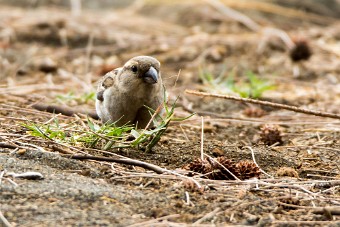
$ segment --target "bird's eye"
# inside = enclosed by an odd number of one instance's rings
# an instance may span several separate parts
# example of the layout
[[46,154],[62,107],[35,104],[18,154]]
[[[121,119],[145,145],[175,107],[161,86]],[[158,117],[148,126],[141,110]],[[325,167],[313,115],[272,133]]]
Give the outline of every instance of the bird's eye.
[[137,66],[133,65],[131,68],[132,72],[136,73],[138,70]]

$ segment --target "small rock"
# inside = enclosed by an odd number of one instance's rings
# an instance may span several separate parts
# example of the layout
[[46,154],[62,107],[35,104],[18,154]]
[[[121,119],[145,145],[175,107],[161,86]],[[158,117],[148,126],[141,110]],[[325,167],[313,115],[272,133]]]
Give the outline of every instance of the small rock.
[[298,172],[294,169],[290,167],[284,167],[280,168],[278,171],[277,169],[276,175],[279,177],[285,177],[283,176],[292,177],[299,178]]
[[50,58],[44,58],[39,64],[38,66],[40,71],[47,73],[49,73],[56,72],[58,68],[57,65],[57,63]]
[[222,149],[216,147],[212,150],[212,154],[215,156],[213,157],[219,157],[224,155],[224,151]]
[[11,176],[15,178],[19,178],[31,180],[40,180],[44,179],[43,175],[41,173],[37,172],[27,172],[19,174],[13,173],[7,173],[8,176]]

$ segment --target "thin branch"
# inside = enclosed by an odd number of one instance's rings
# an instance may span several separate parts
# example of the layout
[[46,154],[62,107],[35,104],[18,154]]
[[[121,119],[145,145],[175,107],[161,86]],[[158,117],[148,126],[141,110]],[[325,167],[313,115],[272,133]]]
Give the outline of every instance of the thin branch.
[[19,148],[19,146],[8,144],[9,143],[0,142],[0,147],[5,148],[14,149]]
[[201,159],[203,162],[204,158],[204,118],[205,117],[201,116],[201,121],[202,125],[201,130]]
[[21,145],[35,148],[40,151],[44,153],[47,153],[47,151],[43,148],[37,145],[32,144],[28,143],[25,143],[17,141],[16,143],[20,144]]
[[81,1],[79,0],[72,0],[70,1],[71,3],[71,11],[73,16],[76,17],[81,15],[82,8]]
[[283,104],[275,103],[267,101],[255,100],[256,99],[246,98],[242,98],[233,96],[217,94],[209,93],[205,92],[201,92],[193,90],[186,90],[185,92],[188,94],[205,97],[210,97],[226,99],[242,102],[256,104],[260,105],[273,107],[276,108],[289,110],[295,112],[303,113],[305,114],[318,116],[323,117],[327,117],[331,118],[340,119],[340,114],[336,114],[318,111],[311,110]]
[[285,196],[274,197],[270,198],[262,199],[250,202],[246,202],[238,203],[237,205],[233,205],[232,207],[225,210],[225,213],[227,213],[232,210],[236,210],[238,208],[245,208],[251,206],[257,205],[265,202],[274,201],[276,202],[283,199],[290,199],[291,197],[291,195]]
[[178,81],[181,71],[181,70],[180,68],[176,77],[176,79],[174,83],[173,87],[176,87]]
[[148,163],[136,160],[130,159],[113,158],[100,156],[84,155],[63,155],[61,156],[72,158],[70,159],[85,160],[90,160],[103,161],[119,163],[124,164],[137,166],[141,167],[145,169],[151,170],[159,174],[165,173],[167,171],[166,170],[158,166]]
[[214,159],[210,156],[206,154],[203,154],[206,156],[212,161],[216,163],[229,173],[236,181],[241,181],[240,179],[227,168],[216,160]]
[[317,214],[324,214],[326,210],[327,213],[328,212],[333,215],[340,215],[340,207],[319,207],[303,206],[291,204],[283,203],[285,202],[275,201],[279,204],[284,206],[296,208],[301,209],[308,209],[312,210],[312,213]]
[[259,181],[256,183],[264,185],[270,188],[275,187],[283,188],[296,189],[300,190],[314,197],[318,195],[317,193],[314,193],[299,185],[283,184],[274,184],[262,182]]
[[150,226],[154,226],[151,224],[159,223],[159,221],[161,221],[173,218],[178,218],[181,216],[178,214],[173,214],[165,216],[158,218],[157,218],[143,222],[141,222],[127,226],[130,227],[135,227]]
[[205,2],[206,2],[217,10],[224,15],[225,15],[228,17],[241,23],[250,29],[254,31],[258,31],[259,30],[261,26],[254,21],[246,15],[239,12],[230,8],[224,4],[217,0],[205,0]]
[[144,131],[146,131],[150,126],[153,122],[153,121],[158,114],[160,113],[164,106],[163,102],[162,104],[159,105],[154,113],[151,117],[151,118],[148,123],[146,127],[145,126]]
[[199,219],[195,222],[192,224],[195,225],[200,224],[205,221],[214,217],[221,209],[222,208],[217,207],[217,208],[203,216],[203,217]]
[[124,164],[137,166],[142,167],[142,168],[151,170],[159,174],[168,173],[187,179],[194,182],[197,186],[198,188],[202,188],[202,187],[196,180],[192,178],[175,172],[170,170],[165,169],[153,164],[144,162],[138,160],[123,158],[113,158],[100,156],[84,155],[62,155],[63,157],[67,157],[72,159],[83,160],[90,160],[103,161],[119,163]]
[[95,111],[88,110],[84,110],[79,108],[73,108],[66,106],[54,105],[50,105],[41,103],[37,103],[32,105],[33,108],[40,111],[45,111],[50,113],[59,114],[59,113],[66,116],[72,116],[76,114],[84,114],[89,116],[94,119],[98,120],[99,118],[99,117]]
[[3,176],[4,178],[5,171],[4,170],[0,172],[0,185],[1,187]]
[[290,221],[284,220],[286,221],[274,221],[270,223],[273,224],[282,224],[286,226],[288,225],[295,226],[305,225],[312,226],[319,225],[324,226],[333,224],[337,224],[340,222],[336,221]]
[[0,210],[0,220],[2,224],[6,227],[12,227],[12,226],[4,216]]
[[190,200],[190,196],[188,192],[186,191],[185,190],[186,204],[186,205],[190,205],[191,201]]
[[263,170],[262,170],[258,164],[257,163],[255,157],[254,151],[250,146],[246,146],[246,148],[248,148],[251,152],[253,161],[257,167],[258,167],[260,171],[266,175],[271,178],[275,178],[274,177],[267,173]]

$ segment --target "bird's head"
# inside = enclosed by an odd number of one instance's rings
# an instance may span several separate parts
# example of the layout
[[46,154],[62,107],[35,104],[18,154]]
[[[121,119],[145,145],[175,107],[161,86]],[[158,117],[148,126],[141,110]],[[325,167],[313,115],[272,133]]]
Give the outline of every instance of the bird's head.
[[123,70],[124,72],[128,72],[128,74],[133,75],[140,79],[144,82],[148,84],[153,84],[157,83],[160,79],[160,62],[156,59],[152,57],[148,56],[138,56],[131,59],[124,65]]

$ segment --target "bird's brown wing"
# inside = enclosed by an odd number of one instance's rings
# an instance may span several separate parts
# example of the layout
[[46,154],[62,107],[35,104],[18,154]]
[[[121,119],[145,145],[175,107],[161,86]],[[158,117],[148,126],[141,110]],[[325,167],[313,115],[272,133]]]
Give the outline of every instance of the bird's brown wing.
[[102,102],[104,101],[104,97],[103,95],[105,90],[113,85],[114,81],[114,77],[120,72],[121,68],[118,68],[106,74],[103,78],[99,83],[97,90],[97,94],[96,96],[98,100]]

